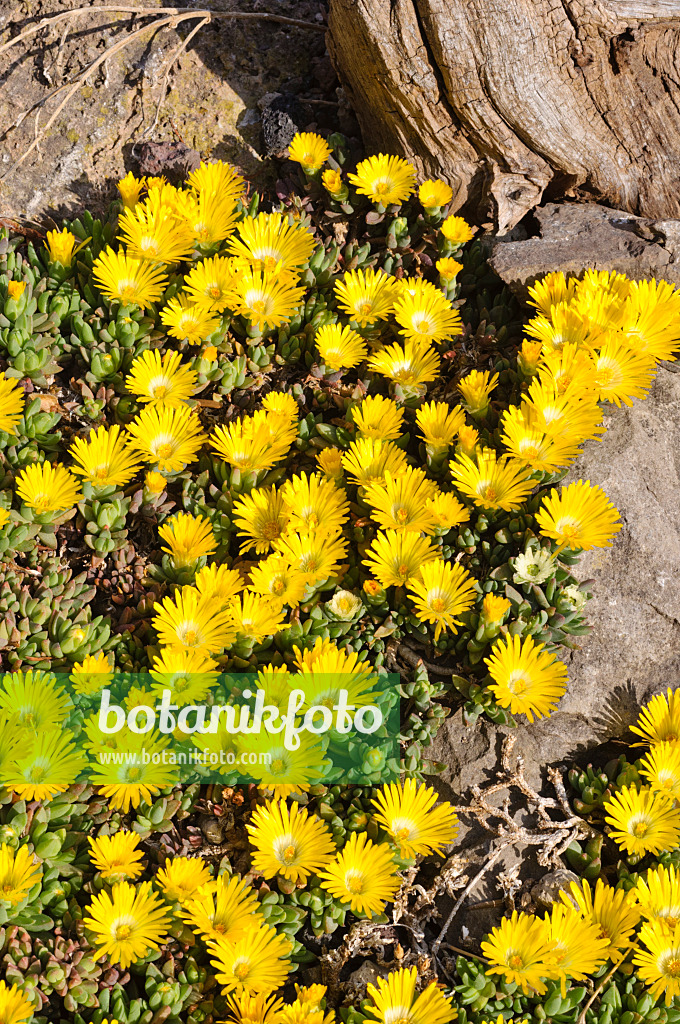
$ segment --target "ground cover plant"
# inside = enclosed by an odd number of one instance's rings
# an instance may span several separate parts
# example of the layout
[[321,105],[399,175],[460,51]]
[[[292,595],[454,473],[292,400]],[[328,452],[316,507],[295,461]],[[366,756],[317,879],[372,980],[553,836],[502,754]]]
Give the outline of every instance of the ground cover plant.
[[[585,442],[602,437],[602,405],[646,397],[659,361],[673,358],[680,335],[680,295],[666,282],[633,282],[619,274],[549,275],[530,290],[531,320],[489,272],[469,224],[447,212],[452,190],[440,180],[417,184],[414,169],[398,157],[370,157],[348,172],[344,139],[299,135],[289,149],[300,178],[281,180],[273,210],[224,162],[203,164],[179,185],[127,175],[105,221],[87,214],[38,240],[4,231],[0,246],[1,579],[0,916],[3,920],[0,1020],[144,1021],[327,1021],[339,1014],[387,1022],[504,1019],[673,1020],[680,953],[675,936],[673,855],[680,833],[676,697],[647,709],[648,759],[574,776],[576,832],[562,851],[587,879],[544,919],[518,911],[492,931],[477,958],[455,959],[433,925],[437,899],[452,891],[443,856],[457,836],[456,812],[426,781],[442,767],[428,760],[427,747],[450,708],[461,705],[471,729],[482,714],[500,725],[551,715],[569,683],[560,652],[585,635],[589,585],[574,575],[581,551],[611,545],[622,523],[602,489],[586,480],[560,484]],[[308,741],[294,756],[273,736],[258,741],[267,763],[183,784],[172,764],[103,762],[84,780],[76,733],[94,756],[116,749],[95,713],[106,688],[128,709],[169,690],[180,707],[216,699],[222,681],[247,672],[281,708],[301,679],[316,703],[332,708],[343,685],[361,708],[375,679],[401,715],[397,747],[333,735]],[[354,960],[375,955],[392,973],[353,999],[341,987]],[[245,738],[223,728],[207,740],[214,752],[244,752]],[[339,773],[328,751],[344,743],[353,768]],[[143,736],[145,749],[161,755],[168,740],[155,730]],[[645,913],[645,884],[665,912]],[[603,817],[612,835],[602,857]],[[389,768],[401,781],[382,785]]]

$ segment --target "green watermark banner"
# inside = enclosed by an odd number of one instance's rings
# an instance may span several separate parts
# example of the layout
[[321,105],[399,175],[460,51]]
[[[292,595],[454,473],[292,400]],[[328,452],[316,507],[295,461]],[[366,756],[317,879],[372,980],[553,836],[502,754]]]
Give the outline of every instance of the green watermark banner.
[[363,672],[325,674],[272,668],[256,674],[157,674],[100,673],[65,675],[38,671],[5,675],[0,686],[0,785],[27,799],[46,799],[75,782],[89,782],[113,794],[128,786],[145,797],[176,783],[256,784],[262,787],[305,787],[320,784],[360,784],[393,781],[399,777],[400,700],[398,675],[377,674],[368,667]]

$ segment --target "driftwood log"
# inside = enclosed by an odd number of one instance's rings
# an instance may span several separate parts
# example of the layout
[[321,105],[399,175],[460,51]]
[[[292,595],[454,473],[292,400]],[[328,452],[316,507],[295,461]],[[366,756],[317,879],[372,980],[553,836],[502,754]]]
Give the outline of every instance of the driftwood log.
[[454,209],[483,209],[501,233],[508,230],[543,199],[578,194],[650,218],[680,218],[680,0],[330,0],[329,47],[371,152],[398,152],[413,160],[422,174],[443,176],[455,188]]

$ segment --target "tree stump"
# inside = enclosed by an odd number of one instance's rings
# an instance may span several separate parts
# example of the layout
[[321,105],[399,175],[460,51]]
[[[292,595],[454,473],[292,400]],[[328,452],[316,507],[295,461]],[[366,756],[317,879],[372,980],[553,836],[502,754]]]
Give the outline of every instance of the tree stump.
[[443,177],[454,187],[454,209],[483,209],[503,234],[543,199],[577,194],[650,218],[680,217],[680,0],[330,0],[329,46],[335,64],[356,111],[370,152],[399,152],[413,161],[422,175]]

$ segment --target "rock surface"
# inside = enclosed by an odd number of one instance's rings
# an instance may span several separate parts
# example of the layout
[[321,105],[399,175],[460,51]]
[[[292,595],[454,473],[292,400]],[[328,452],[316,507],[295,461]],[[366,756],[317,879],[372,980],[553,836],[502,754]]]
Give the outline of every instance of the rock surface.
[[[568,660],[569,688],[553,717],[519,725],[515,752],[525,756],[527,779],[539,786],[543,765],[558,763],[624,734],[636,718],[641,704],[655,694],[680,685],[680,373],[674,372],[678,364],[662,367],[647,400],[635,400],[632,408],[613,409],[606,419],[609,429],[601,442],[589,442],[568,479],[582,478],[602,486],[621,514],[624,525],[611,550],[595,550],[584,555],[576,573],[580,579],[594,578],[593,599],[588,606],[588,618],[594,628]],[[505,731],[480,720],[475,728],[465,728],[459,712],[444,723],[432,749],[432,756],[450,766],[439,782],[442,791],[457,794],[494,776]]]
[[[70,80],[107,49],[152,20],[127,14],[79,15],[68,20],[69,34],[63,38],[66,20],[49,27],[0,56],[0,78],[3,100],[0,116],[0,133],[5,133],[28,109],[33,111],[0,140],[0,210],[0,216],[39,220],[49,213],[54,219],[75,214],[84,204],[92,208],[106,207],[115,193],[115,182],[130,169],[136,172],[143,142],[183,142],[191,152],[232,161],[259,184],[272,184],[276,170],[263,165],[262,112],[258,103],[265,94],[297,96],[302,129],[335,130],[338,126],[337,83],[325,53],[324,8],[320,0],[281,0],[269,5],[256,0],[211,0],[210,4],[189,5],[218,11],[263,9],[311,23],[308,29],[258,21],[215,20],[198,31],[173,65],[157,125],[152,128],[168,61],[198,21],[186,21],[178,26],[145,31],[106,60],[73,95],[39,145],[16,172],[5,174],[33,140],[36,124],[45,124],[62,99],[58,97],[39,108],[31,109],[62,83]],[[81,5],[74,0],[8,0],[0,5],[0,44],[44,18]],[[144,9],[164,6],[159,0],[145,0]]]
[[548,204],[535,210],[532,214],[538,222],[540,235],[522,240],[489,239],[492,267],[520,298],[526,297],[526,286],[545,273],[558,270],[578,274],[585,268],[619,271],[634,279],[658,277],[680,285],[680,221],[652,221],[592,203],[580,204]]

